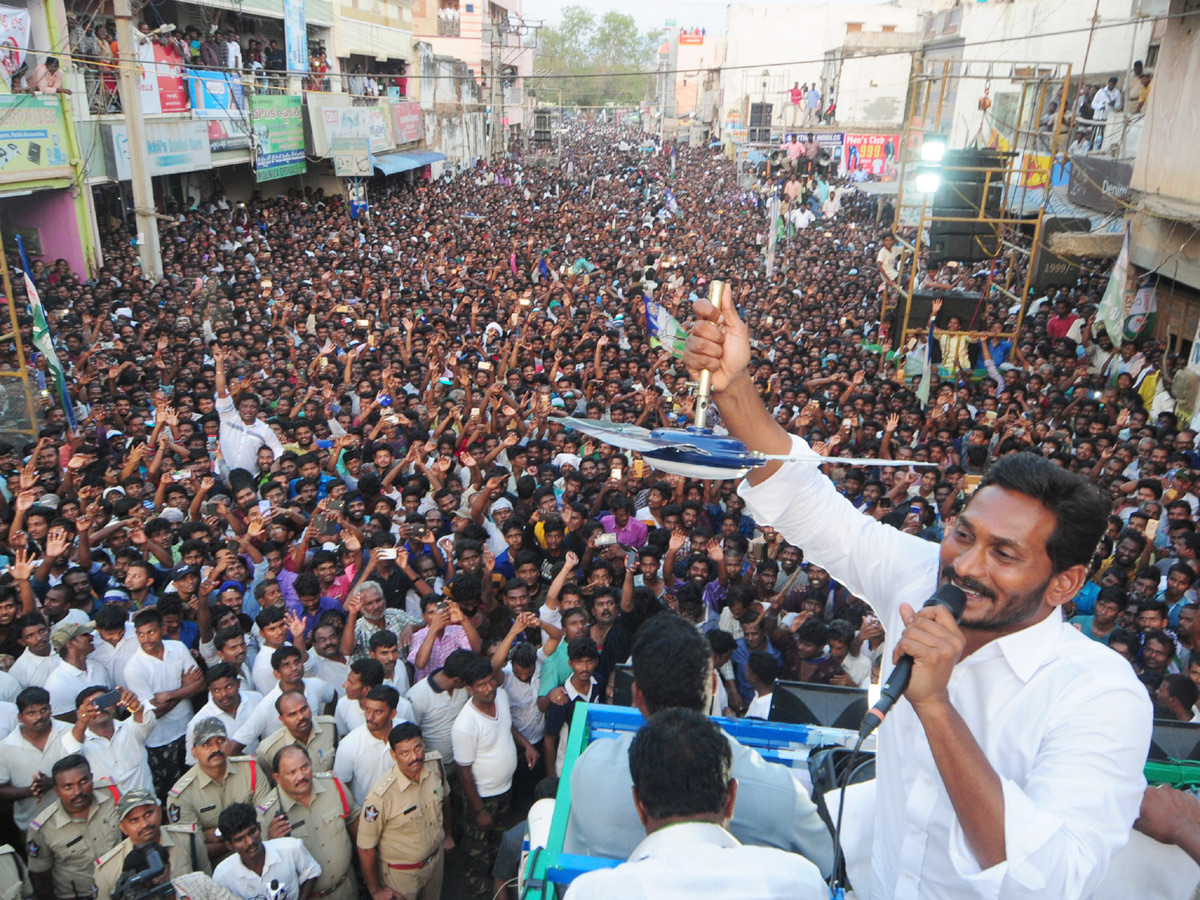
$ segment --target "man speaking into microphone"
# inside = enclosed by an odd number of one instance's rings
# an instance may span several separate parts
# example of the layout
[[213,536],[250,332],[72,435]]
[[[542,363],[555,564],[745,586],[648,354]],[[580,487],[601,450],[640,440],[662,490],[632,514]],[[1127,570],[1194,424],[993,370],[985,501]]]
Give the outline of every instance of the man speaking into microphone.
[[[1076,595],[1086,580],[1088,562],[1107,522],[1108,502],[1089,482],[1031,453],[1008,455],[992,467],[940,545],[900,532],[858,512],[812,462],[774,462],[752,470],[739,490],[757,521],[770,524],[879,614],[893,648],[890,664],[908,654],[914,662],[907,689],[880,729],[870,888],[855,887],[873,900],[963,900],[971,897],[1082,900],[1091,896],[1117,850],[1126,843],[1146,785],[1142,773],[1151,736],[1152,707],[1147,693],[1123,658],[1064,623],[1060,607]],[[775,455],[812,454],[804,440],[787,434],[766,410],[748,373],[751,354],[748,334],[726,286],[720,308],[699,300],[684,360],[693,374],[708,368],[724,425],[752,450]],[[942,584],[955,584],[968,598],[959,623],[945,605],[921,605]]]

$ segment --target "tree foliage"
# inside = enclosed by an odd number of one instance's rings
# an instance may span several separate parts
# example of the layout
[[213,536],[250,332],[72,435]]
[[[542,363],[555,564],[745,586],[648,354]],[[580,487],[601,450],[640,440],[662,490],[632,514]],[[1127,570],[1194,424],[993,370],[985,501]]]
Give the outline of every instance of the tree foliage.
[[[606,12],[599,20],[588,8],[577,5],[563,7],[561,24],[557,27],[546,27],[541,30],[531,86],[541,102],[557,103],[560,89],[564,106],[631,106],[653,94],[655,76],[619,74],[623,72],[651,72],[656,66],[660,36],[653,32],[639,33],[634,17],[613,11]],[[587,77],[555,78],[556,74]]]

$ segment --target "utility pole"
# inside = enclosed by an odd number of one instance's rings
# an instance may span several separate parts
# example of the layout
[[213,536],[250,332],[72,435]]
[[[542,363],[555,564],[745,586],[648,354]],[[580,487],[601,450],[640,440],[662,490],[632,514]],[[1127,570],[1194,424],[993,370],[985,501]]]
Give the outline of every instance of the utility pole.
[[137,243],[143,276],[157,282],[162,276],[162,259],[150,172],[148,167],[145,125],[141,103],[140,80],[140,66],[135,64],[139,56],[135,40],[130,0],[113,0],[120,61],[119,93],[126,121],[132,189],[137,228]]
[[503,153],[502,117],[502,107],[503,93],[500,68],[500,51],[499,42],[501,35],[497,21],[489,16],[488,22],[489,56],[489,99],[491,132],[489,146],[489,156],[495,162]]

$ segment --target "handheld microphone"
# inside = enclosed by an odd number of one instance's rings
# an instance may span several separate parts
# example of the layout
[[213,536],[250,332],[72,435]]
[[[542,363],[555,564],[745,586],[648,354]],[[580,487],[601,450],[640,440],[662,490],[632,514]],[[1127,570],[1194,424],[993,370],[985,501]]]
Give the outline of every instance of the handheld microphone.
[[[878,701],[867,711],[859,732],[860,741],[874,731],[883,721],[889,711],[906,689],[910,680],[914,661],[912,657],[906,654],[896,663],[889,678],[883,687]],[[951,584],[945,584],[938,587],[932,596],[924,603],[922,607],[943,606],[953,614],[956,622],[961,619],[966,605],[966,594],[959,588]]]

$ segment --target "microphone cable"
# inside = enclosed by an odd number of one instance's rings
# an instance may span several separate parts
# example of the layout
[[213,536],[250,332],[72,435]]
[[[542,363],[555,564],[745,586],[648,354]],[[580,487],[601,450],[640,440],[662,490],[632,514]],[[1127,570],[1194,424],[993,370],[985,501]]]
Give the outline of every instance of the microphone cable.
[[866,734],[860,734],[852,750],[849,760],[839,779],[841,790],[834,830],[835,855],[830,877],[828,882],[832,900],[843,900],[844,890],[839,874],[844,858],[841,840],[841,832],[846,791],[853,782],[855,775],[864,767],[874,762],[874,756],[859,763],[858,759]]

